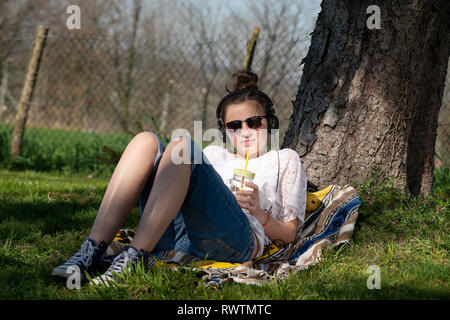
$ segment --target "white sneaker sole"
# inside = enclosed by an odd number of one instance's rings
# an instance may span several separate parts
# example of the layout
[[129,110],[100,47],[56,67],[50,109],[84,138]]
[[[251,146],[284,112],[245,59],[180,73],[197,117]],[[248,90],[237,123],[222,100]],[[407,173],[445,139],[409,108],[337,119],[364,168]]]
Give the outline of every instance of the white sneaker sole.
[[[67,279],[75,273],[73,272],[67,272],[68,267],[66,267],[58,266],[53,269],[51,273],[51,276],[56,276],[61,277]],[[82,272],[80,276],[81,276],[81,280],[83,281],[85,277],[84,273]]]
[[67,268],[55,267],[52,272],[51,275],[52,276],[57,276],[65,278],[69,278],[71,274],[72,273],[67,273]]
[[103,275],[102,275],[92,279],[89,283],[89,285],[96,286],[104,286],[109,287],[111,283],[115,283],[114,278]]

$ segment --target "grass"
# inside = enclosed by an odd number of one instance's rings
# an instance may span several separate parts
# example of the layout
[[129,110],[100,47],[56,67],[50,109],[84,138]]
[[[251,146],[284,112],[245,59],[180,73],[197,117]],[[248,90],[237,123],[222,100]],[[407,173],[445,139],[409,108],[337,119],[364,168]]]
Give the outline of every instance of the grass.
[[[123,151],[136,133],[131,131],[126,134],[104,134],[83,132],[74,130],[63,130],[43,128],[26,128],[23,139],[20,156],[14,156],[14,164],[10,164],[10,154],[13,125],[0,125],[0,169],[6,169],[19,171],[24,170],[33,170],[41,172],[55,172],[59,174],[89,174],[94,176],[107,178],[111,176],[116,165]],[[171,138],[157,128],[156,133],[166,147]],[[202,142],[202,148],[206,147],[210,142]],[[145,131],[142,127],[138,127],[137,132]]]
[[[77,250],[88,234],[107,186],[108,178],[86,178],[85,174],[67,174],[59,172],[48,172],[0,170],[0,299],[269,299],[450,299],[450,269],[449,265],[450,235],[448,169],[436,169],[435,194],[427,199],[415,199],[393,187],[393,181],[378,177],[372,178],[356,186],[362,202],[359,218],[351,244],[324,252],[320,263],[308,269],[289,276],[286,280],[279,282],[273,280],[262,286],[226,284],[219,288],[206,287],[192,270],[174,272],[163,266],[158,266],[147,272],[140,270],[126,281],[125,285],[112,288],[95,288],[85,285],[79,290],[69,290],[64,281],[59,281],[49,275],[53,267],[63,262]],[[377,265],[381,271],[381,290],[369,290],[366,285],[368,276],[367,267]],[[126,221],[124,227],[135,228],[140,217],[137,206]]]
[[18,170],[33,170],[47,172],[56,172],[68,174],[78,173],[91,174],[99,176],[107,177],[111,175],[116,164],[115,160],[104,163],[99,158],[107,158],[108,154],[103,151],[102,147],[106,146],[121,153],[132,138],[130,134],[103,134],[40,128],[27,128],[25,131],[21,151],[21,156],[16,156],[14,165],[10,165],[9,160],[9,156],[13,127],[8,125],[0,125],[0,168]]

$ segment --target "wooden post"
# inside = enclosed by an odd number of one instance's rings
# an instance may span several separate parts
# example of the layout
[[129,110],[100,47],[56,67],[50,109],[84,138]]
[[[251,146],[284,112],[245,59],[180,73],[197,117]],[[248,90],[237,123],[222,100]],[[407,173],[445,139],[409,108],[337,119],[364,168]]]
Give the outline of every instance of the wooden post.
[[243,70],[251,71],[251,68],[254,52],[256,47],[257,40],[259,35],[260,28],[259,27],[255,27],[253,31],[251,39],[248,42],[247,40],[246,54],[243,65]]
[[8,86],[8,60],[7,58],[1,66],[3,68],[1,73],[2,77],[0,88],[0,123],[1,123],[3,116],[3,112],[7,110],[6,102],[6,98]]
[[15,155],[20,155],[23,136],[29,109],[32,98],[35,85],[37,80],[40,63],[48,32],[48,27],[44,26],[38,26],[31,56],[28,64],[26,76],[20,99],[17,110],[13,134],[11,144],[11,161],[12,163]]

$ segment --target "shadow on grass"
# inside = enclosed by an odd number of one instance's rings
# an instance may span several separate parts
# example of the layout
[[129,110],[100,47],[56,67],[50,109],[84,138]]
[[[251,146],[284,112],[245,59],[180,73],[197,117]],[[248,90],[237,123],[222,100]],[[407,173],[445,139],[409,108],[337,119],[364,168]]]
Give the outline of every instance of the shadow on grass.
[[[97,197],[86,197],[75,202],[73,199],[63,199],[50,201],[41,199],[30,201],[18,201],[3,199],[0,205],[0,240],[23,240],[28,238],[31,233],[36,233],[53,235],[59,233],[90,230],[97,214],[100,203]],[[137,224],[136,215],[130,215],[126,223]]]
[[26,237],[29,231],[40,231],[44,234],[49,234],[60,233],[71,230],[81,230],[89,228],[93,223],[98,205],[98,201],[89,201],[82,204],[78,203],[66,202],[62,200],[51,202],[40,200],[35,200],[32,202],[22,202],[4,201],[0,206],[2,214],[0,217],[0,229],[15,228],[10,230],[1,230],[0,235],[0,239],[5,240],[12,237],[17,238]]
[[[399,279],[391,278],[386,279],[381,276],[381,284],[379,289],[374,288],[370,290],[367,286],[368,277],[359,277],[343,282],[328,283],[332,287],[327,289],[327,284],[319,287],[315,290],[318,294],[318,298],[333,299],[349,299],[374,300],[414,299],[422,300],[429,299],[449,299],[449,289],[442,284],[436,283],[435,284],[428,282],[426,288],[422,278],[415,281],[397,283]],[[318,286],[320,282],[316,282],[314,286]]]

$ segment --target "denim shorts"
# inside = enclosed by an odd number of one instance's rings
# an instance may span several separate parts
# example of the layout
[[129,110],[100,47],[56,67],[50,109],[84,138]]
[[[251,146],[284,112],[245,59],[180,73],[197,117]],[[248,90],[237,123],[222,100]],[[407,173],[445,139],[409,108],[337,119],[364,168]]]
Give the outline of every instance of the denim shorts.
[[[202,150],[191,138],[185,135],[180,135],[172,137],[182,136],[190,143],[190,156],[191,169],[189,187],[184,201],[179,211],[155,247],[154,252],[169,250],[176,250],[196,256],[201,259],[232,262],[242,262],[250,260],[255,245],[252,231],[248,219],[237,202],[235,197],[223,181],[221,177],[207,159]],[[152,132],[147,131],[156,137],[158,141],[158,153],[154,163],[153,169],[139,198],[139,205],[141,216],[148,199],[156,174],[162,156],[165,148],[159,137]]]

